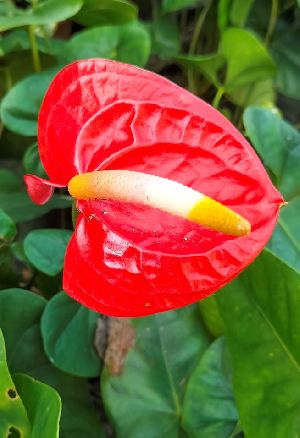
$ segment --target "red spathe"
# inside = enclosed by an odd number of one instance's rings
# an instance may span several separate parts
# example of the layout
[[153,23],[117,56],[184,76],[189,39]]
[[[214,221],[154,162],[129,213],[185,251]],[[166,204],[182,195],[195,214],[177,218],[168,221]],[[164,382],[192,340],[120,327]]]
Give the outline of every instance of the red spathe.
[[42,104],[38,124],[38,139],[41,158],[51,182],[29,175],[25,177],[29,193],[34,202],[42,204],[48,200],[54,187],[66,186],[73,175],[84,172],[104,169],[122,169],[135,170],[172,179],[191,187],[228,206],[250,221],[252,228],[251,235],[237,238],[212,231],[190,222],[149,207],[107,200],[77,202],[80,213],[75,231],[66,253],[63,288],[76,300],[99,312],[114,316],[143,316],[172,309],[192,303],[213,293],[240,273],[261,251],[270,237],[277,219],[282,197],[274,187],[253,149],[235,127],[217,111],[200,99],[158,75],[136,67],[108,60],[95,59],[76,62],[62,70],[53,80]]

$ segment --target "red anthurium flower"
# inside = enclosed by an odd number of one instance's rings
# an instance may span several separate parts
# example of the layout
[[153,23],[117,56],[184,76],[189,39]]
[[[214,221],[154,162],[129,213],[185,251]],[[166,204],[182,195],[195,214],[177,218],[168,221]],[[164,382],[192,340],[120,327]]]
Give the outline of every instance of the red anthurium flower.
[[97,311],[114,316],[142,316],[187,305],[210,295],[235,277],[258,255],[269,239],[276,222],[283,199],[270,181],[262,164],[249,144],[227,119],[206,103],[164,78],[136,67],[108,60],[93,59],[76,62],[63,69],[52,82],[43,101],[38,122],[38,140],[41,159],[50,180],[45,180],[32,175],[25,176],[28,192],[34,202],[41,204],[50,199],[54,188],[68,186],[80,212],[75,231],[66,252],[63,284],[64,290],[79,302]]

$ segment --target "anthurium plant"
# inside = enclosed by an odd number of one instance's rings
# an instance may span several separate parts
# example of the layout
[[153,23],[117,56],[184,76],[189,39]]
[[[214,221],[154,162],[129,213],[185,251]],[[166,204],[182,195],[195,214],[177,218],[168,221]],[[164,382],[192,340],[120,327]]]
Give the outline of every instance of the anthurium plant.
[[299,435],[300,304],[299,161],[299,72],[298,51],[300,9],[296,1],[181,0],[146,2],[119,0],[34,0],[0,4],[0,85],[1,95],[0,180],[0,401],[0,431],[2,437],[177,437],[293,437]]

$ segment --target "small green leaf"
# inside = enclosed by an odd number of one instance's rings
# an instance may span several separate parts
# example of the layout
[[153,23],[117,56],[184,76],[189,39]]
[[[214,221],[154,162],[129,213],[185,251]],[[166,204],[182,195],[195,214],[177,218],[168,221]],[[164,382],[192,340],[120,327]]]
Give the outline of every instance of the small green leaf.
[[99,438],[103,436],[98,413],[94,407],[90,395],[90,388],[87,380],[76,378],[62,372],[51,365],[44,352],[40,330],[40,319],[46,303],[45,299],[29,291],[18,289],[9,289],[0,291],[0,326],[4,333],[6,341],[8,362],[11,372],[18,373],[25,373],[55,388],[61,397],[63,407],[62,412],[60,438],[80,438],[84,437]]
[[217,295],[220,311],[225,323],[227,337],[233,360],[233,377],[234,391],[242,425],[245,435],[249,438],[284,437],[296,437],[300,432],[299,414],[300,404],[300,323],[299,315],[300,301],[300,276],[296,272],[270,253],[265,250],[254,263],[235,280],[220,291]]
[[269,248],[278,256],[299,272],[300,272],[300,233],[298,224],[298,220],[300,213],[300,193],[299,178],[300,156],[300,134],[290,125],[271,112],[270,110],[252,107],[246,110],[244,114],[244,122],[247,133],[265,165],[270,172],[278,188],[283,195],[285,199],[290,203],[281,210],[277,228],[269,244]]
[[27,438],[31,437],[31,432],[30,423],[26,411],[10,375],[6,361],[6,355],[4,337],[0,328],[0,407],[1,405],[0,414],[0,433],[1,437],[6,437],[13,436],[13,430],[20,436]]
[[37,118],[42,100],[47,89],[57,70],[53,70],[29,76],[19,82],[6,94],[1,103],[1,116],[3,124],[10,130],[24,136],[35,136],[37,129]]
[[[118,436],[130,437],[145,436],[153,437],[164,436],[179,436],[183,399],[186,383],[208,344],[208,340],[201,325],[197,306],[191,306],[178,310],[134,320],[136,332],[135,347],[130,350],[125,361],[124,367],[120,375],[111,375],[106,368],[102,374],[102,392],[106,408],[113,420]],[[127,403],[130,398],[131,403]]]
[[156,19],[149,23],[148,27],[149,33],[150,31],[152,41],[151,50],[152,53],[158,55],[163,58],[168,58],[172,57],[178,53],[180,49],[180,35],[178,29],[177,23],[169,16],[161,16],[156,18]]
[[100,361],[93,344],[96,325],[99,315],[69,298],[63,291],[53,297],[48,303],[43,314],[41,325],[41,329],[45,351],[51,362],[64,371],[82,377],[89,377],[98,376],[100,372]]
[[175,58],[181,64],[187,67],[192,68],[202,74],[211,82],[217,87],[220,87],[221,85],[217,74],[220,69],[224,66],[225,62],[224,58],[219,54],[209,54],[205,55],[180,55]]
[[203,3],[203,1],[195,0],[163,0],[162,3],[162,10],[165,14],[166,13],[177,11],[183,9],[187,7],[196,5],[198,3]]
[[9,241],[13,240],[17,232],[16,226],[13,220],[1,209],[0,210],[0,243],[1,245],[1,241]]
[[131,2],[127,0],[84,0],[83,6],[74,18],[75,21],[86,26],[93,26],[117,24],[124,24],[137,18],[137,7]]
[[15,374],[13,378],[15,385],[25,407],[32,427],[31,438],[59,438],[59,423],[61,412],[61,401],[57,392],[49,386],[23,374]]
[[265,47],[254,34],[247,30],[236,28],[230,28],[223,32],[220,45],[220,52],[225,58],[227,62],[227,70],[225,83],[226,91],[229,92],[240,86],[270,78],[274,76],[276,72],[275,66]]
[[238,419],[238,414],[233,395],[229,360],[223,337],[219,338],[209,347],[203,355],[198,365],[192,374],[188,382],[184,398],[183,415],[183,425],[189,436],[205,438],[221,438],[230,437],[236,426]]
[[40,2],[34,7],[25,9],[17,8],[11,9],[9,15],[3,16],[0,17],[0,31],[4,31],[13,28],[29,25],[43,25],[63,21],[71,17],[77,13],[83,4],[83,0],[64,0],[63,2],[60,0],[46,0]]
[[27,258],[38,270],[48,275],[54,276],[62,270],[64,261],[64,257],[67,245],[73,232],[68,230],[56,229],[42,229],[40,230],[34,230],[29,233],[24,240],[24,250]]
[[114,59],[143,67],[146,63],[150,54],[150,38],[148,33],[144,27],[140,23],[134,22],[120,26],[105,26],[92,28],[76,34],[67,44],[59,56],[63,62],[70,62],[79,59],[86,59],[96,57],[102,57],[110,59]]
[[230,19],[231,23],[235,26],[242,27],[244,26],[247,20],[249,14],[254,2],[254,0],[243,0],[242,2],[239,0],[233,0],[230,10]]
[[221,315],[220,315],[215,295],[212,295],[200,301],[199,302],[199,306],[202,317],[206,327],[209,331],[214,337],[218,337],[224,333],[224,324]]
[[23,163],[24,173],[37,175],[44,178],[47,178],[47,176],[43,166],[41,162],[37,144],[35,143],[34,143],[27,149],[23,157]]

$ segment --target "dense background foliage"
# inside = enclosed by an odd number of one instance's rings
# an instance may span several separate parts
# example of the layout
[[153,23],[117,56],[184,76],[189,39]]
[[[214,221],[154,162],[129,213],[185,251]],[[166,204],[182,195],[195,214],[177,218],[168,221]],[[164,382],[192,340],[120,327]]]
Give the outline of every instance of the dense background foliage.
[[[300,1],[291,0],[160,0],[131,2],[122,0],[1,0],[0,5],[0,78],[1,112],[0,137],[0,328],[0,436],[50,438],[60,436],[66,438],[111,436],[130,437],[199,437],[203,438],[248,437],[297,437],[300,433],[300,183],[300,136],[297,130],[300,118],[300,51]],[[268,247],[242,275],[215,295],[197,304],[179,310],[131,321],[102,317],[77,304],[60,291],[64,252],[72,231],[70,200],[65,191],[58,192],[49,203],[41,207],[31,204],[21,179],[24,173],[44,174],[36,146],[37,115],[42,98],[52,78],[61,67],[77,58],[106,57],[145,67],[167,77],[192,91],[221,110],[251,141],[274,182],[289,203],[282,211],[278,225]]]

